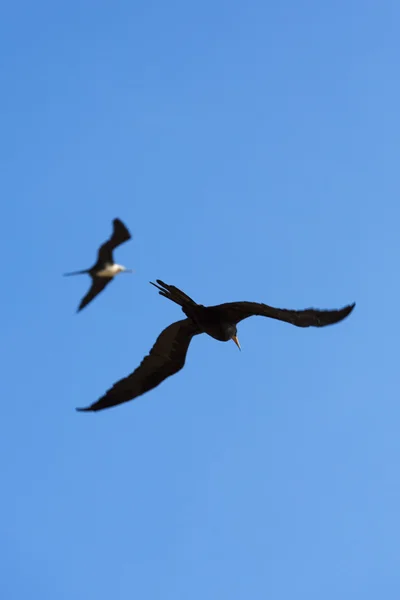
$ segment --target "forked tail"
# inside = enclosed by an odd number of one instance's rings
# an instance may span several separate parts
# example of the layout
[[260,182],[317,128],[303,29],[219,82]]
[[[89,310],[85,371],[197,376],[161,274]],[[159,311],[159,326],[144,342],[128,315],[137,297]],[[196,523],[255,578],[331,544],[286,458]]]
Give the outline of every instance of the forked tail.
[[197,306],[196,302],[195,302],[187,295],[176,287],[165,283],[162,281],[157,279],[156,282],[158,283],[149,282],[159,290],[159,294],[169,299],[183,308],[191,306]]
[[62,275],[66,276],[70,276],[82,274],[86,274],[90,271],[86,270],[82,270],[80,271],[65,273]]

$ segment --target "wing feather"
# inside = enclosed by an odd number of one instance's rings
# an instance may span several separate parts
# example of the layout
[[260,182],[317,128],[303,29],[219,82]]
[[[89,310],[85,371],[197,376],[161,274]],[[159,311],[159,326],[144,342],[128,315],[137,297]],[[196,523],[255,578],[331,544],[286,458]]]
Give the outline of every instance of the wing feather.
[[110,238],[99,248],[98,255],[98,262],[107,263],[113,263],[113,257],[112,253],[115,248],[127,241],[131,239],[131,235],[128,229],[120,219],[117,218],[113,220],[113,232]]
[[111,282],[113,278],[103,277],[94,277],[90,288],[87,294],[82,299],[77,311],[78,312],[88,305],[100,292],[104,290],[107,285]]
[[260,316],[267,317],[289,323],[298,327],[322,327],[340,322],[348,316],[353,310],[355,303],[346,306],[340,309],[324,310],[310,308],[302,310],[292,310],[275,308],[265,304],[252,302],[237,302],[221,304],[212,308],[220,312],[228,322],[236,324],[245,319],[252,316]]
[[150,352],[143,360],[137,369],[128,376],[115,383],[102,397],[87,408],[77,409],[79,411],[99,411],[132,400],[156,387],[166,379],[181,370],[184,366],[188,349],[193,336],[200,332],[195,324],[189,319],[184,319],[170,325],[161,332]]

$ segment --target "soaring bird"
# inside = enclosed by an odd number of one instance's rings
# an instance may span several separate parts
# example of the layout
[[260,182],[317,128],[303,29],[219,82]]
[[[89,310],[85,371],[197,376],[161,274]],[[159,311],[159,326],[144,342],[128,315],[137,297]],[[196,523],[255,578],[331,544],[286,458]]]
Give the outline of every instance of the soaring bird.
[[125,267],[114,262],[113,257],[113,250],[131,238],[130,232],[120,219],[117,218],[113,220],[113,232],[110,238],[99,247],[97,261],[92,267],[88,269],[64,274],[64,276],[68,276],[84,274],[90,275],[92,282],[91,286],[87,294],[83,298],[77,310],[77,313],[86,306],[111,282],[115,275],[121,272],[133,272]]
[[207,307],[198,304],[175,286],[169,285],[160,280],[155,283],[149,282],[159,290],[159,294],[180,305],[187,318],[169,325],[159,336],[150,352],[134,372],[117,382],[98,400],[86,408],[77,408],[78,411],[97,411],[129,401],[156,387],[163,381],[183,368],[190,343],[195,335],[206,333],[215,339],[223,342],[233,340],[240,350],[240,345],[237,336],[237,324],[248,317],[258,315],[284,321],[298,327],[322,327],[340,322],[350,314],[354,307],[355,303],[338,310],[319,310],[311,308],[304,310],[291,310],[274,308],[265,304],[245,301],[228,303]]

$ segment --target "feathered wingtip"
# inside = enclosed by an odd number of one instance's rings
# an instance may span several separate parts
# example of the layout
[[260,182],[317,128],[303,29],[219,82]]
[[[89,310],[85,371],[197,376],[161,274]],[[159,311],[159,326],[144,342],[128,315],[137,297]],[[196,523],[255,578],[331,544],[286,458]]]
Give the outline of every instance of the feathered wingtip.
[[346,306],[338,312],[340,315],[340,320],[342,320],[349,316],[351,312],[352,312],[356,305],[355,301],[354,303],[350,304],[351,305]]

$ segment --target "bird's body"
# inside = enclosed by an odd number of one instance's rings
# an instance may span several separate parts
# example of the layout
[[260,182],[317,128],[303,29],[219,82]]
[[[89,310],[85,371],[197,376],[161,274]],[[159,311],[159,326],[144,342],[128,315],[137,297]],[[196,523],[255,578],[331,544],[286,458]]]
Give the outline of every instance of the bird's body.
[[92,280],[92,284],[88,292],[82,300],[78,308],[78,312],[90,303],[112,280],[119,272],[131,272],[131,270],[114,262],[113,257],[113,250],[125,242],[132,238],[129,231],[120,219],[113,219],[113,232],[110,238],[99,248],[97,262],[89,269],[63,274],[66,276],[88,274]]
[[183,368],[190,343],[195,335],[205,333],[219,341],[225,342],[232,339],[240,349],[237,333],[237,324],[242,320],[255,315],[267,317],[287,322],[299,327],[321,327],[340,322],[350,314],[356,303],[337,310],[319,310],[315,309],[297,310],[278,309],[261,303],[247,302],[236,302],[207,307],[198,304],[176,287],[157,280],[157,284],[151,283],[158,289],[160,294],[181,306],[186,319],[173,323],[161,332],[149,354],[132,374],[114,384],[103,397],[86,408],[76,409],[85,412],[102,410],[131,400],[154,388],[167,378]]
[[95,273],[95,276],[100,277],[112,278],[113,277],[119,273],[125,271],[126,269],[122,265],[114,264],[106,264],[103,268]]
[[211,337],[218,341],[225,342],[230,340],[236,333],[236,326],[224,319],[217,307],[207,307],[200,305],[196,305],[196,307],[186,307],[182,309],[186,316],[190,318],[197,325],[199,332],[208,334]]

